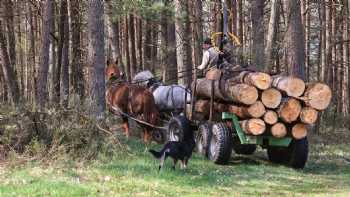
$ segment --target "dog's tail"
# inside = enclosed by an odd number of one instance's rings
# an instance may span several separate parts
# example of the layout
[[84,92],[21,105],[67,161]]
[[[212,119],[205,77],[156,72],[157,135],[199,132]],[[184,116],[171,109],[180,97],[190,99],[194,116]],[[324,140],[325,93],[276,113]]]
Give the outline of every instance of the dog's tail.
[[155,158],[160,159],[163,154],[161,150],[161,152],[156,151],[151,149],[151,150],[148,151],[155,157]]

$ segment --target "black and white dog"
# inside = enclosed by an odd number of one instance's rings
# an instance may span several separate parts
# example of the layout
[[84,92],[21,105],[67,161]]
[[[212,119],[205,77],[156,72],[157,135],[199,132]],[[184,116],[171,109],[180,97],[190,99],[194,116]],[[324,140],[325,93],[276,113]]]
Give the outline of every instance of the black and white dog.
[[172,167],[175,171],[175,167],[178,161],[180,160],[181,169],[186,168],[189,160],[192,154],[193,150],[195,146],[195,141],[194,137],[193,132],[192,130],[188,130],[184,135],[184,137],[182,141],[171,141],[167,142],[159,152],[154,150],[149,150],[149,151],[155,158],[160,159],[159,171],[162,168],[167,157],[171,157],[173,160],[173,167]]

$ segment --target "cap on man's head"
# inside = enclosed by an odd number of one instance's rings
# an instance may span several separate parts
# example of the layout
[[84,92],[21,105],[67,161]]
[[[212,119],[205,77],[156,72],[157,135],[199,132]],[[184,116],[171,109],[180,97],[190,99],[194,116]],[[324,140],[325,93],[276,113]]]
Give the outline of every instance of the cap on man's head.
[[204,42],[202,43],[205,44],[211,45],[211,39],[209,38],[205,38]]

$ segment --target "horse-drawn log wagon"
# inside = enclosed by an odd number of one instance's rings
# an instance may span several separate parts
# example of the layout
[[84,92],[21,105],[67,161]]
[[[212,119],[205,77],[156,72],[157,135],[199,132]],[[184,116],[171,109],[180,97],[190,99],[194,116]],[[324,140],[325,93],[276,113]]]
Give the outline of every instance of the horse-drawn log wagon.
[[[217,164],[226,164],[232,156],[232,150],[238,154],[253,154],[258,145],[267,150],[269,160],[275,163],[283,163],[295,168],[304,168],[308,157],[308,146],[307,131],[316,122],[318,111],[323,110],[329,105],[331,98],[331,91],[327,85],[321,83],[305,84],[301,79],[290,76],[271,76],[265,73],[250,71],[240,71],[238,75],[227,77],[222,75],[212,74],[210,70],[206,78],[195,80],[192,86],[191,104],[186,107],[184,115],[173,117],[168,126],[170,140],[181,140],[182,134],[187,129],[196,129],[196,141],[197,151]],[[211,76],[220,76],[212,79]],[[217,69],[212,72],[219,72]]]

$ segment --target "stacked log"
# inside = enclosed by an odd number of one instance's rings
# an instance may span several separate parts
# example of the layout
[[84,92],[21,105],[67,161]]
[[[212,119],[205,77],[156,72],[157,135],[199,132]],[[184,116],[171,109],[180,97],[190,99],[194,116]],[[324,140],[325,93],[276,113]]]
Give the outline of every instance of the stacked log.
[[307,84],[301,79],[293,76],[278,75],[274,76],[260,72],[243,71],[228,79],[222,80],[198,79],[196,93],[197,97],[194,108],[196,113],[201,114],[208,119],[210,111],[210,103],[212,88],[214,93],[213,96],[214,103],[213,107],[214,113],[228,112],[234,114],[239,118],[241,127],[244,132],[249,135],[271,135],[277,138],[281,138],[288,136],[298,139],[303,139],[307,134],[307,129],[317,122],[319,112],[326,109],[331,101],[332,93],[330,88],[325,84],[319,82]]

